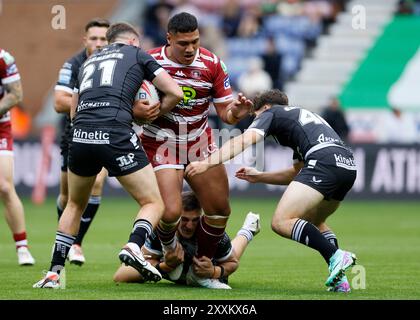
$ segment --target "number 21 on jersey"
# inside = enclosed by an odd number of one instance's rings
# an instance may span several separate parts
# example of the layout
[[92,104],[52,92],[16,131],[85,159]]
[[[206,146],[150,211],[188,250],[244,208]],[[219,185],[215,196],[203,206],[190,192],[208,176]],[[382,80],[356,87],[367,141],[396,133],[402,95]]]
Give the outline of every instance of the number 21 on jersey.
[[[105,60],[100,63],[97,70],[102,70],[100,81],[100,86],[112,86],[113,78],[115,67],[117,60]],[[93,81],[92,77],[96,69],[95,63],[91,63],[86,66],[83,71],[82,81],[80,85],[79,92],[80,93],[85,90],[91,88],[93,85]]]

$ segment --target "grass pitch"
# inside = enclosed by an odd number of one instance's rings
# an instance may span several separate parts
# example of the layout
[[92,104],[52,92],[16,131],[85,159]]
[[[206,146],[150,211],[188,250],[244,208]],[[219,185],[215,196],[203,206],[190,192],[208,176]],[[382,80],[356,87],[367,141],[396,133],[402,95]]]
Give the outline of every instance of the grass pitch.
[[71,265],[66,266],[67,290],[34,290],[31,285],[40,279],[43,271],[49,267],[51,249],[55,236],[57,220],[54,200],[50,199],[41,207],[24,200],[30,248],[38,263],[32,267],[18,267],[13,240],[4,220],[0,220],[0,299],[37,299],[41,300],[56,299],[131,299],[152,300],[215,299],[226,300],[241,299],[263,300],[293,299],[317,300],[340,299],[420,299],[418,287],[420,279],[420,202],[344,202],[342,206],[328,221],[338,237],[340,247],[355,252],[362,268],[347,273],[354,290],[349,294],[326,293],[324,282],[327,276],[327,268],[323,259],[316,251],[280,237],[273,233],[270,227],[271,217],[278,199],[232,199],[232,212],[228,228],[229,236],[234,237],[248,211],[252,210],[261,214],[262,230],[251,243],[241,261],[239,270],[230,277],[229,283],[234,290],[212,290],[175,285],[165,280],[155,284],[113,284],[112,277],[119,264],[117,255],[122,245],[127,241],[136,210],[135,202],[128,198],[103,198],[100,209],[84,241],[84,251],[88,262],[82,267]]

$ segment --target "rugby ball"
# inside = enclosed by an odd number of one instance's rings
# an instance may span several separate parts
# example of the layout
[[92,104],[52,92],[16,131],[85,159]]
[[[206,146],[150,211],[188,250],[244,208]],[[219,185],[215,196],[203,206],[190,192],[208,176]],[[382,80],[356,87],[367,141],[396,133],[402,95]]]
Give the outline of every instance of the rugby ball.
[[158,91],[156,88],[150,81],[144,80],[136,96],[136,100],[148,100],[150,104],[154,104],[160,101],[160,96]]
[[138,125],[141,125],[149,123],[149,122],[138,118],[136,110],[136,102],[140,100],[148,100],[150,105],[154,104],[160,101],[160,97],[159,92],[156,88],[150,81],[144,80],[140,88],[137,93],[135,98],[135,102],[133,108],[133,113],[134,123]]

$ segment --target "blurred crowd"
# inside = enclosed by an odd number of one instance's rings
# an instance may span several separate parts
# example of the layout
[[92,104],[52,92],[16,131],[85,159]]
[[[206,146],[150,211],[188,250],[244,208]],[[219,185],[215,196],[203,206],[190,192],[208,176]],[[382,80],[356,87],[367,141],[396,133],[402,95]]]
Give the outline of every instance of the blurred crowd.
[[247,72],[254,73],[263,71],[269,75],[271,81],[264,81],[266,87],[276,87],[281,89],[284,82],[294,75],[298,71],[300,62],[304,55],[307,48],[313,46],[318,36],[327,30],[329,23],[334,21],[335,17],[344,7],[345,0],[285,0],[281,1],[241,0],[215,0],[211,1],[203,0],[149,0],[147,5],[139,20],[145,37],[143,44],[144,49],[166,44],[166,25],[169,17],[179,12],[184,11],[194,14],[200,22],[201,42],[203,46],[219,55],[225,62],[228,67],[232,84],[238,90],[241,82],[247,88],[247,82],[239,80],[242,73]]
[[411,14],[420,15],[420,0],[399,0],[398,4],[397,13],[397,14],[404,15],[406,14],[411,15]]

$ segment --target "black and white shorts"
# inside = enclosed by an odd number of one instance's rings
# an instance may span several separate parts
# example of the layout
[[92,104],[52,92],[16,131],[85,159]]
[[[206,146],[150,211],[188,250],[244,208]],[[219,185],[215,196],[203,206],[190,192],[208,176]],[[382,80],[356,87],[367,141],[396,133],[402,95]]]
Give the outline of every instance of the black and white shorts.
[[323,194],[325,200],[330,200],[332,199],[342,201],[353,185],[357,175],[356,167],[353,155],[351,151],[344,148],[331,146],[314,152],[310,154],[299,174],[295,177],[294,181],[302,183],[318,191]]
[[149,161],[139,140],[136,134],[132,129],[122,125],[100,127],[76,125],[72,128],[70,133],[69,156],[68,161],[70,170],[74,173],[80,176],[93,176],[99,173],[104,166],[107,170],[109,176],[121,176],[126,175],[141,169],[148,165]]

